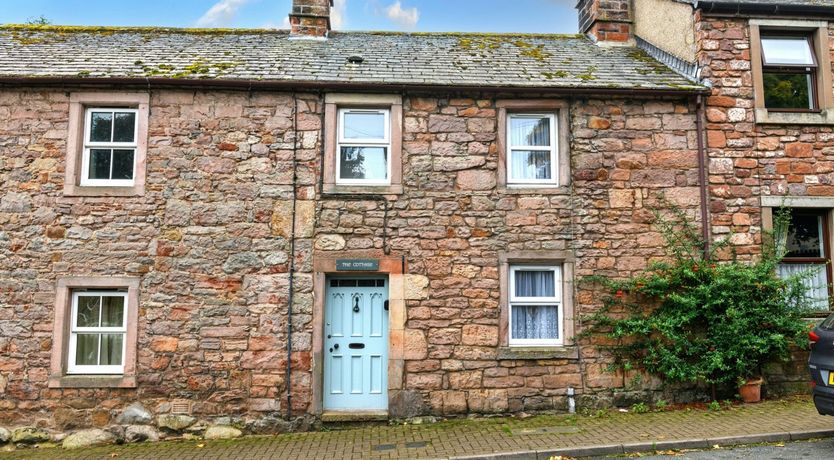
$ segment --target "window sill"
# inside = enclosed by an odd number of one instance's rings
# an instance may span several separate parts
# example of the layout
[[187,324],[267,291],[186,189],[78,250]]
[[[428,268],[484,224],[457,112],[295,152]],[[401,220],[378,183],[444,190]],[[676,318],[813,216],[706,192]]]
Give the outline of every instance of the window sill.
[[570,195],[570,188],[566,186],[554,186],[550,187],[540,186],[500,186],[498,190],[501,193],[509,195]]
[[78,197],[135,197],[144,195],[144,187],[140,185],[136,185],[128,187],[111,187],[89,186],[83,186],[72,184],[65,184],[63,195],[69,197],[75,196]]
[[563,346],[561,347],[500,347],[498,351],[498,359],[509,360],[507,359],[518,360],[531,360],[554,359],[560,359],[579,360],[579,349],[575,346]]
[[395,184],[383,186],[342,185],[332,184],[323,184],[323,194],[344,195],[399,195],[403,193],[403,186],[400,184]]
[[131,375],[64,375],[49,378],[48,387],[51,388],[137,388],[136,376]]
[[819,112],[779,112],[769,111],[763,108],[755,108],[756,124],[790,124],[813,125],[834,125],[834,110],[830,109],[823,110]]

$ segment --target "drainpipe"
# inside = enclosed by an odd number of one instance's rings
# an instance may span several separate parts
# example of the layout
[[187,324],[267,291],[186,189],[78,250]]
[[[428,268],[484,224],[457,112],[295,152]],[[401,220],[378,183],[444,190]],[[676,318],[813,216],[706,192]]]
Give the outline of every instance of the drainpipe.
[[702,237],[704,244],[703,251],[705,260],[710,258],[711,247],[709,222],[708,205],[709,196],[708,191],[708,178],[707,169],[708,165],[706,155],[704,139],[706,133],[704,127],[704,101],[702,95],[696,95],[696,122],[699,176],[700,194],[700,209],[701,215]]
[[291,197],[292,195],[291,228],[289,258],[290,263],[289,268],[287,315],[287,353],[286,376],[287,398],[287,420],[291,420],[292,414],[292,392],[291,383],[292,371],[291,367],[292,345],[292,313],[294,293],[295,255],[295,240],[297,191],[296,190],[297,180],[296,157],[298,142],[298,103],[297,94],[293,91],[293,131],[294,139],[293,146],[292,169],[293,173]]

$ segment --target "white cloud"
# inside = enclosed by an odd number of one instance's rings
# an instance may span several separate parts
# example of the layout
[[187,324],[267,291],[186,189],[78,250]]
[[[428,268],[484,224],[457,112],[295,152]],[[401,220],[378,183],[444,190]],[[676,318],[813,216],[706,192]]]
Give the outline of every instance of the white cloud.
[[233,21],[240,8],[251,0],[219,0],[197,20],[197,25],[201,27],[215,27],[227,25]]
[[407,28],[414,28],[418,23],[420,16],[419,10],[415,7],[403,9],[400,0],[397,1],[385,9],[385,13],[388,19],[401,26]]
[[347,17],[347,0],[335,0],[334,5],[331,10],[331,17],[330,15],[331,25],[332,29],[336,30],[340,29],[345,25]]

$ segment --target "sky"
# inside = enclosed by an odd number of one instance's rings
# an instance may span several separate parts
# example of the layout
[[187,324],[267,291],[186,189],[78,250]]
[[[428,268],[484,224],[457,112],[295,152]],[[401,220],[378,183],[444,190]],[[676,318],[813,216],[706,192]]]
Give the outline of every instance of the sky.
[[[335,0],[336,6],[332,21],[336,30],[362,30],[496,32],[557,33],[576,33],[577,23],[575,9],[576,0]],[[0,0],[0,23],[23,23],[41,15],[54,24],[75,25],[277,28],[288,28],[287,16],[293,0],[142,0],[138,1],[110,0]]]

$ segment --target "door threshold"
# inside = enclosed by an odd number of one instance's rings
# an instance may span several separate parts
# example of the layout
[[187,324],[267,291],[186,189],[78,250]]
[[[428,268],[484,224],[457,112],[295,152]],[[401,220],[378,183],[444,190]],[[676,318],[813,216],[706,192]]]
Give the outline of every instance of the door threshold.
[[376,410],[372,411],[326,411],[321,414],[321,422],[351,422],[374,421],[384,421],[388,420],[388,412],[384,410]]

